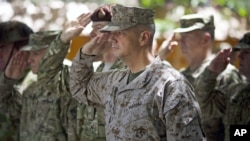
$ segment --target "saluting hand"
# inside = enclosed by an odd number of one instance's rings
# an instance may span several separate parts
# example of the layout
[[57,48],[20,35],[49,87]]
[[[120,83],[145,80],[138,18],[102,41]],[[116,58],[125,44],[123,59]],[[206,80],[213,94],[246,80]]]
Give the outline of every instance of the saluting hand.
[[75,21],[71,21],[66,30],[62,33],[60,38],[63,43],[67,43],[71,41],[74,38],[80,35],[80,34],[85,27],[90,23],[91,19],[90,20],[91,13],[84,13],[80,15]]
[[92,38],[89,42],[85,44],[83,48],[81,50],[83,54],[90,55],[98,55],[102,54],[102,53],[109,44],[110,46],[110,42],[108,41],[110,34],[108,33],[103,33],[99,35],[96,35],[98,36]]
[[216,56],[210,64],[208,68],[211,71],[219,74],[219,73],[223,72],[226,68],[230,61],[230,49],[223,49],[225,50],[221,50]]
[[14,49],[12,58],[11,58],[9,63],[6,68],[5,72],[5,76],[8,78],[18,80],[24,75],[26,68],[27,70],[28,65],[28,61],[29,53],[25,51],[19,51],[16,49]]
[[167,40],[163,41],[163,42],[160,47],[159,50],[158,54],[162,60],[166,59],[166,58],[169,54],[173,52],[173,47],[178,45],[178,43],[179,42],[175,41],[175,33],[172,33],[168,38]]

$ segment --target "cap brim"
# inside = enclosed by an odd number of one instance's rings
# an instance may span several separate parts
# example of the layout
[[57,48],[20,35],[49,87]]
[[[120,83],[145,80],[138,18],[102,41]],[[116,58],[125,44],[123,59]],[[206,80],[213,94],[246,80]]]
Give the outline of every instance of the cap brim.
[[250,45],[243,43],[239,43],[237,44],[233,47],[233,51],[238,51],[242,49],[250,49]]
[[181,33],[188,32],[200,29],[202,29],[205,25],[201,23],[197,23],[194,25],[189,27],[183,28],[178,28],[173,31],[176,33]]
[[32,46],[27,45],[27,46],[22,47],[21,50],[22,51],[28,51],[32,50]]
[[123,30],[130,28],[136,25],[137,24],[133,25],[130,25],[132,24],[125,26],[123,26],[115,25],[111,23],[109,23],[109,24],[105,26],[101,29],[100,28],[100,32],[111,32]]
[[40,50],[46,48],[48,48],[48,46],[39,47],[35,47],[30,45],[26,45],[28,46],[23,46],[25,47],[21,48],[21,51],[35,51]]

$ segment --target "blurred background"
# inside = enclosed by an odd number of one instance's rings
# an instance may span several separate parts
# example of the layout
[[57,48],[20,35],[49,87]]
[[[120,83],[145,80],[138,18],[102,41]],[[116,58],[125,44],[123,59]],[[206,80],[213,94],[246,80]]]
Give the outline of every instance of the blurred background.
[[[65,28],[66,23],[78,17],[81,13],[95,10],[98,7],[105,4],[116,3],[122,4],[128,6],[138,6],[155,10],[156,33],[155,37],[156,41],[156,47],[158,48],[164,40],[168,38],[174,29],[179,26],[179,20],[182,15],[194,13],[206,13],[213,14],[216,28],[215,33],[214,53],[223,48],[229,48],[235,45],[245,32],[249,31],[250,25],[250,3],[245,0],[42,0],[44,1],[36,0],[0,0],[0,22],[11,20],[16,20],[21,21],[32,27],[34,31],[47,30],[61,30]],[[67,59],[72,60],[78,49],[86,42],[90,39],[88,35],[91,30],[91,24],[81,33],[83,34],[73,40],[69,54],[67,55]],[[171,55],[166,58],[175,68],[180,69],[187,66],[186,60],[181,55],[179,47],[176,47]],[[237,60],[234,61],[235,65],[237,66]]]

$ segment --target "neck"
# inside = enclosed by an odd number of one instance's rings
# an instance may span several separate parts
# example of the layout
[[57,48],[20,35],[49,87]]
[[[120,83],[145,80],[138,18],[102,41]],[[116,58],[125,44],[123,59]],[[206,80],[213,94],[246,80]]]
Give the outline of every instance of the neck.
[[125,63],[132,73],[135,73],[141,71],[145,69],[145,67],[153,62],[154,58],[153,54],[149,52],[145,53],[146,52],[142,52],[138,53],[134,53],[134,55],[128,56],[130,57],[124,58],[122,59],[124,63]]
[[112,63],[116,61],[117,60],[117,56],[116,58],[113,54],[109,53],[110,54],[103,54],[103,62],[108,63]]
[[201,55],[197,55],[194,57],[188,60],[189,64],[189,67],[191,71],[193,71],[199,67],[203,62],[205,59],[209,57],[212,53],[209,51],[207,52],[206,53],[202,55],[201,53]]

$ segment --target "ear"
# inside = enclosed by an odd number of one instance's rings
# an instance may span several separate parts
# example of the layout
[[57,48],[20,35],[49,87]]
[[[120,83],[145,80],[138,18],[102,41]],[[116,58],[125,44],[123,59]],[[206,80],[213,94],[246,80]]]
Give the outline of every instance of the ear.
[[140,35],[139,42],[140,46],[143,46],[148,43],[150,36],[150,32],[146,31],[143,31]]
[[203,44],[207,44],[206,45],[210,43],[211,41],[211,36],[207,31],[204,35],[203,42]]

